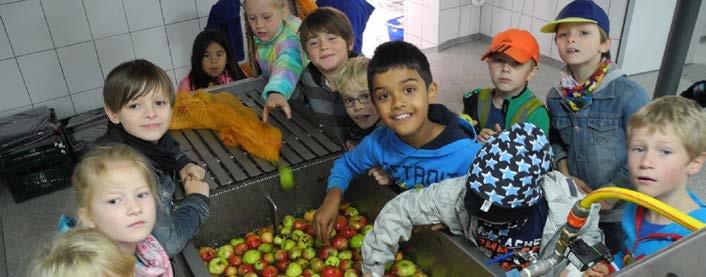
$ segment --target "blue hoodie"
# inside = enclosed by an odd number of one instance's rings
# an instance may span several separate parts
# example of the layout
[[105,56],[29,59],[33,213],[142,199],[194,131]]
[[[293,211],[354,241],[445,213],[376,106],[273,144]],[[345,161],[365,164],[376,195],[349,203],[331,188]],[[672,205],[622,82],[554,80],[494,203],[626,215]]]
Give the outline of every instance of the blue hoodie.
[[[448,178],[457,177],[466,174],[481,145],[475,141],[475,133],[472,126],[442,105],[436,104],[430,104],[428,118],[432,121],[446,126],[444,131],[428,144],[419,149],[413,147],[405,143],[389,127],[380,127],[364,138],[360,144],[336,160],[329,176],[327,190],[336,187],[343,191],[347,189],[352,178],[363,174],[373,167],[380,166],[394,179],[399,186],[407,189],[419,186],[424,187]],[[473,135],[470,139],[468,134]]]
[[[665,248],[675,241],[667,236],[674,235],[685,237],[693,232],[676,223],[669,224],[659,229],[658,234],[668,235],[663,238],[656,238],[642,239],[635,245],[638,235],[636,225],[637,204],[628,203],[625,208],[623,216],[622,226],[626,235],[623,247],[614,257],[614,262],[621,268],[625,266],[623,258],[629,253],[638,260],[657,252]],[[689,195],[694,202],[702,208],[690,212],[689,216],[706,223],[706,205],[693,193],[689,191]],[[644,215],[643,217],[643,225],[644,223]],[[650,234],[655,236],[655,233]]]

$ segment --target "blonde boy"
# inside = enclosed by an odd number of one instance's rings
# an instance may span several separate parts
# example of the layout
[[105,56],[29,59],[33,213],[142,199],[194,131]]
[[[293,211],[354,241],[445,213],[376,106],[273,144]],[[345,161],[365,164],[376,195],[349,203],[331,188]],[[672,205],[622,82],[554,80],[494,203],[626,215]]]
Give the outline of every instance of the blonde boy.
[[374,130],[380,121],[374,106],[371,101],[371,96],[367,84],[367,69],[370,60],[365,57],[349,58],[343,65],[337,77],[336,82],[338,86],[340,95],[344,104],[347,113],[356,125],[351,126],[351,140],[349,140],[349,146],[357,144],[362,138]]

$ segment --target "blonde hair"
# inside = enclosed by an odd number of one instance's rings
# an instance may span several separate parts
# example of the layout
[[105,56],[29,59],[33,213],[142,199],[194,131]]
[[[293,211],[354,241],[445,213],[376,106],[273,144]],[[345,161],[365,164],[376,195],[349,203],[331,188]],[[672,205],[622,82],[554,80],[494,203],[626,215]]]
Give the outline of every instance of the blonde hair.
[[150,166],[149,160],[144,156],[128,146],[120,144],[112,144],[112,145],[97,147],[88,152],[76,166],[72,176],[72,182],[79,204],[79,208],[90,209],[90,203],[95,186],[104,183],[104,179],[115,163],[123,162],[127,162],[134,166],[142,175],[149,188],[152,195],[155,199],[156,206],[160,204],[156,198],[158,189],[156,176]]
[[[257,50],[256,43],[254,39],[255,35],[250,27],[246,8],[248,0],[243,0],[242,5],[245,19],[244,20],[246,34],[246,38],[248,55],[248,63],[251,70],[253,76],[259,76],[262,72],[256,60]],[[287,4],[287,0],[266,0],[271,2],[275,6],[276,10],[280,12],[283,20],[285,24],[295,24],[289,20],[295,20],[290,10],[292,8]]]
[[135,258],[121,251],[118,246],[104,234],[94,229],[75,229],[62,234],[53,241],[47,249],[41,250],[41,254],[31,267],[30,276],[49,277],[65,277],[120,276],[134,276],[135,268]]
[[677,96],[665,96],[655,100],[642,108],[631,117],[629,121],[627,130],[628,140],[632,137],[633,130],[639,128],[648,128],[648,132],[651,133],[658,131],[665,133],[669,131],[673,131],[683,144],[691,160],[703,154],[706,150],[706,114],[695,101],[685,98]]
[[367,87],[368,84],[367,79],[367,70],[370,59],[363,57],[357,57],[353,58],[350,58],[344,62],[337,76],[336,83],[338,90],[342,92],[352,84],[357,84],[363,87]]

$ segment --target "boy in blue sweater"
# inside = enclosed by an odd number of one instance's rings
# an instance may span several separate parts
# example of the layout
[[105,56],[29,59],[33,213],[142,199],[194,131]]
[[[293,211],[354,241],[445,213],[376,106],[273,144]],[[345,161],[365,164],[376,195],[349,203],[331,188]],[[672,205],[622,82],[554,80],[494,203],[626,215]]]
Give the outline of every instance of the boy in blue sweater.
[[352,178],[367,172],[371,168],[379,166],[402,188],[424,187],[448,178],[464,175],[469,169],[472,159],[480,148],[480,144],[475,141],[475,133],[472,126],[442,105],[430,103],[437,94],[437,85],[433,82],[428,60],[420,50],[411,44],[400,41],[393,41],[379,45],[368,67],[368,85],[376,111],[385,126],[377,129],[363,139],[360,144],[335,161],[329,177],[326,197],[316,213],[314,228],[318,238],[325,241],[334,224],[341,198]]
[[[695,101],[676,96],[665,96],[654,101],[637,112],[630,118],[627,131],[628,139],[628,164],[632,182],[638,191],[653,197],[701,221],[706,221],[706,204],[687,188],[687,179],[701,170],[706,159],[706,114]],[[688,229],[670,220],[664,216],[628,202],[623,213],[622,227],[626,237],[621,249],[614,257],[615,264],[619,267],[628,265],[665,248],[675,241],[691,233]],[[604,263],[599,263],[590,270],[584,276],[604,276],[615,270]]]

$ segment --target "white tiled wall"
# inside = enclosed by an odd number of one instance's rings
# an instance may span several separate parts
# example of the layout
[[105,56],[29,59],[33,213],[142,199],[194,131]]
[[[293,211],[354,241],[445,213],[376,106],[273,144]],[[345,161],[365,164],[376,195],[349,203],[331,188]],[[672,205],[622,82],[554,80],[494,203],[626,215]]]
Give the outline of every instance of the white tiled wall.
[[17,0],[13,1],[0,1],[0,96],[0,117],[43,105],[52,106],[62,118],[102,106],[102,87],[107,73],[120,63],[137,58],[144,58],[162,67],[175,83],[188,73],[193,39],[204,28],[210,8],[218,0]]

